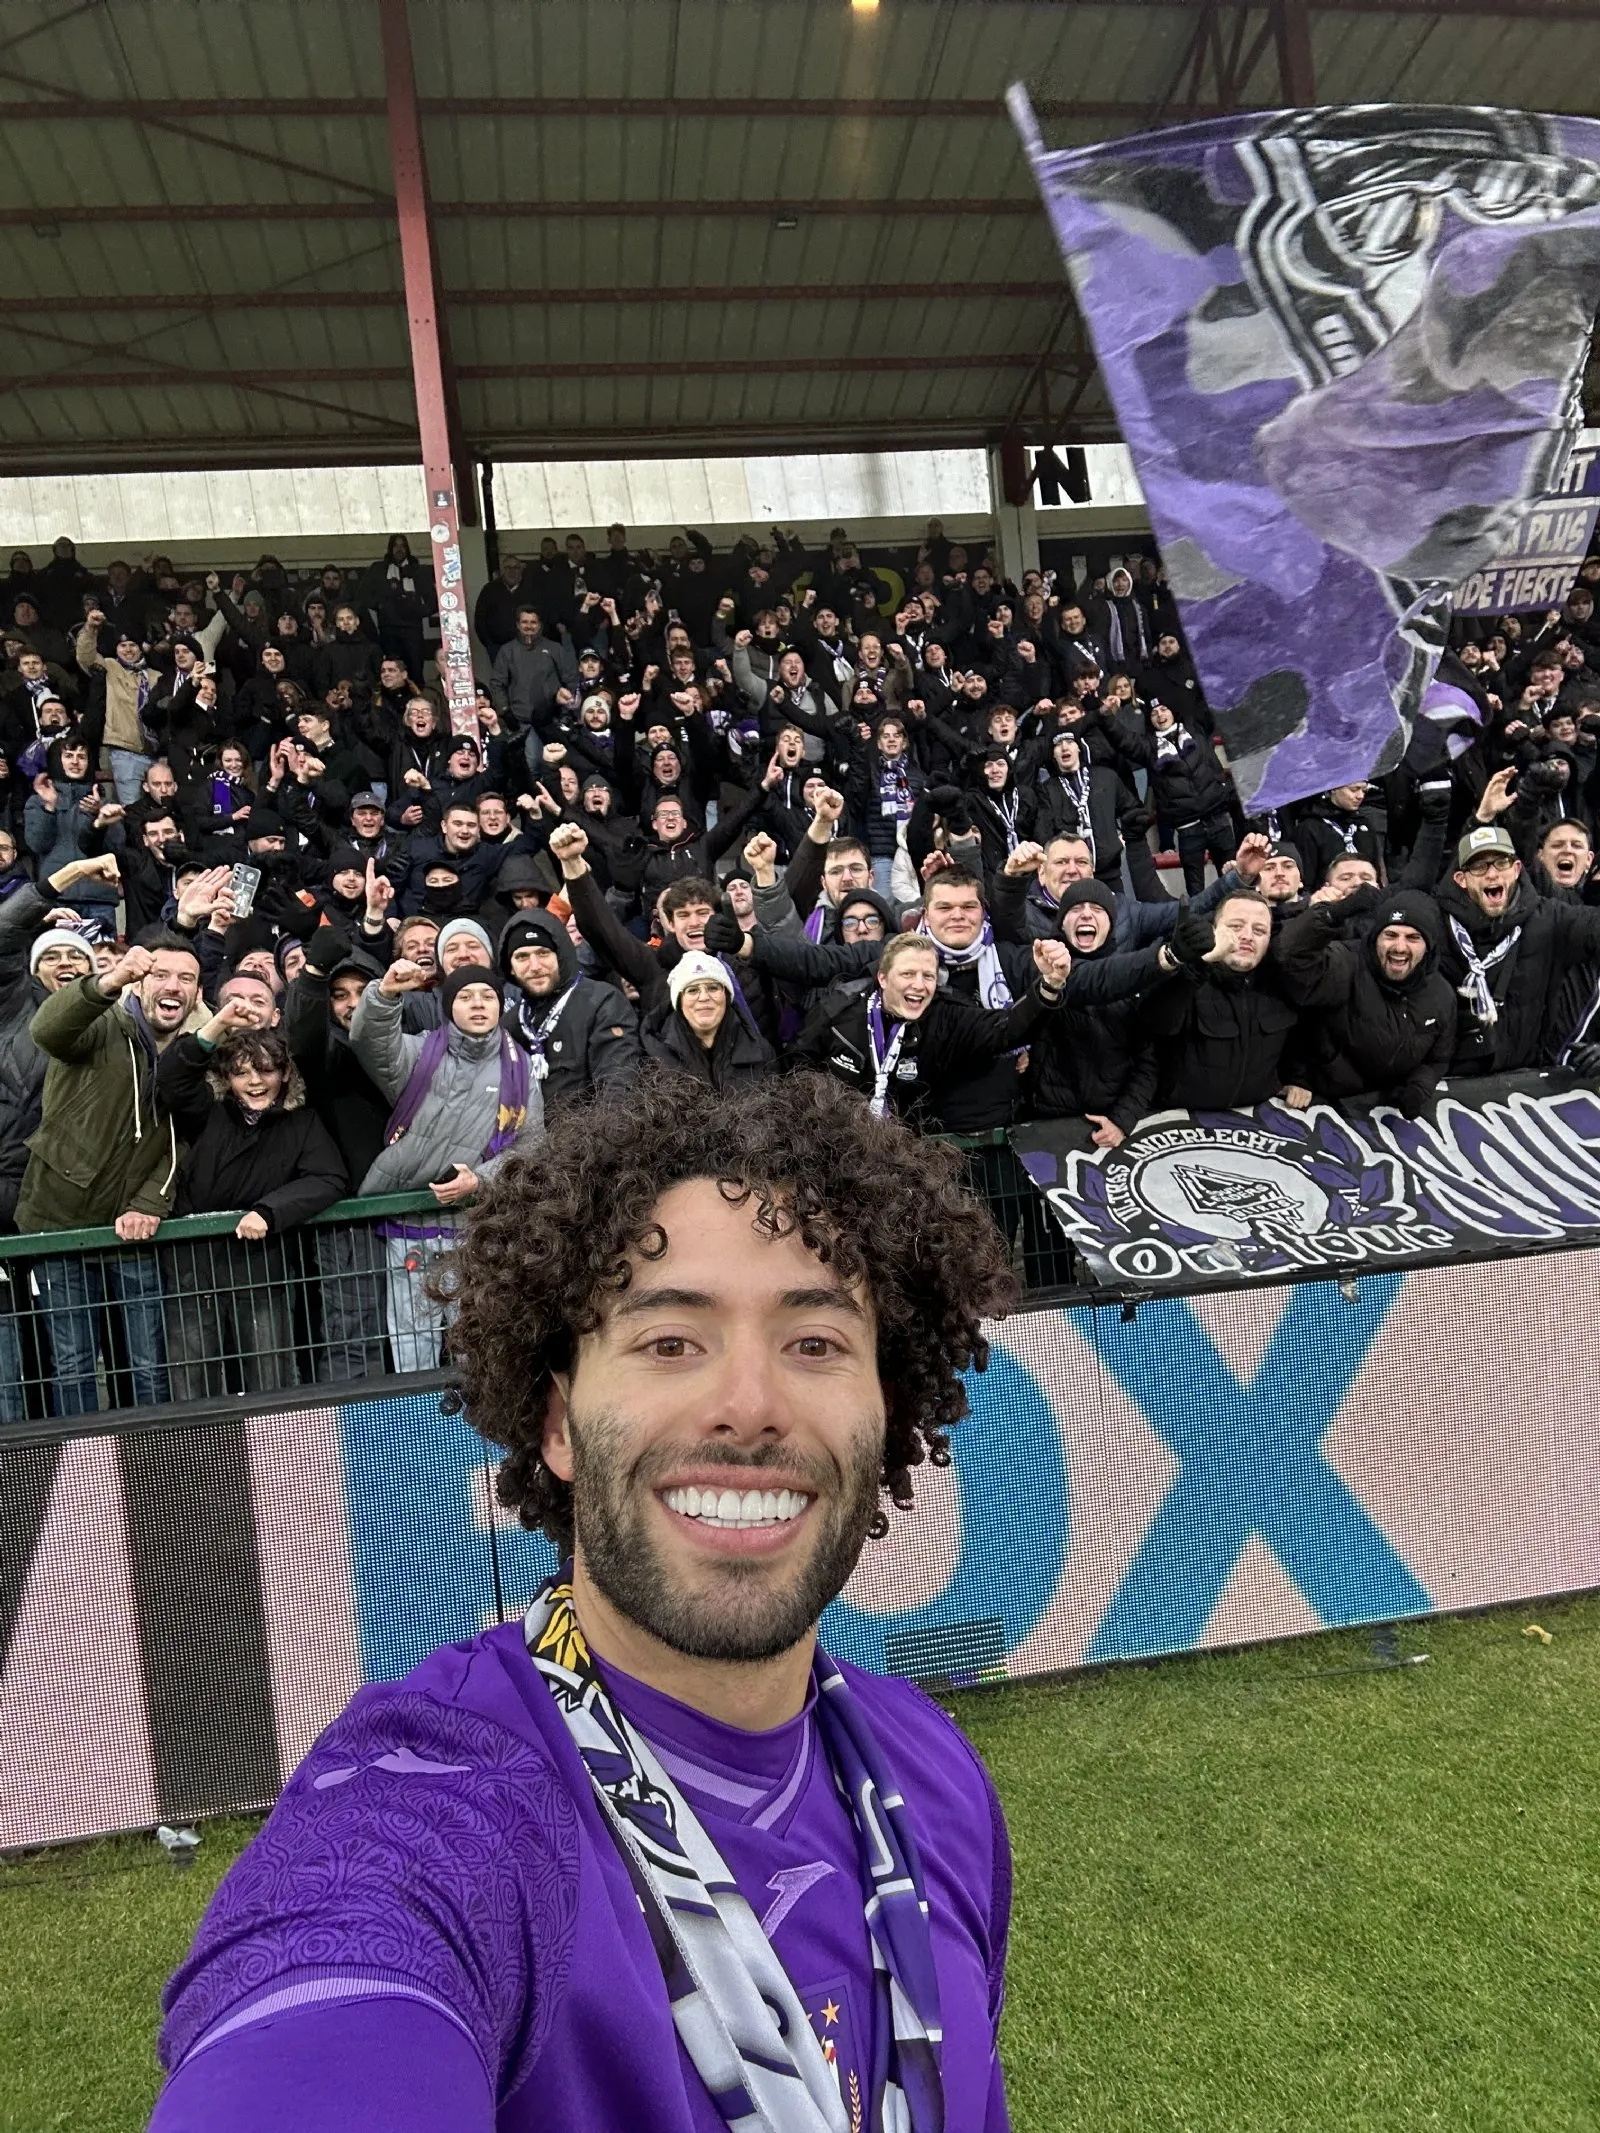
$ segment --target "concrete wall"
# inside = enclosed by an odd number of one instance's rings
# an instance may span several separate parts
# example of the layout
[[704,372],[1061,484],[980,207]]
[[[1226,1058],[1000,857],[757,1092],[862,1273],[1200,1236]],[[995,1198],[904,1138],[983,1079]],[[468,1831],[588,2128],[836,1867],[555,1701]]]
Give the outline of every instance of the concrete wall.
[[[700,527],[720,546],[778,523],[816,541],[841,522],[860,540],[902,540],[939,515],[952,537],[986,537],[994,526],[985,453],[975,450],[750,458],[508,463],[495,467],[496,515],[503,545],[534,548],[542,535],[577,530],[600,546],[608,523],[621,519],[635,544],[659,546],[686,524]],[[53,539],[66,532],[91,564],[163,550],[176,559],[248,565],[267,547],[288,564],[369,558],[392,530],[420,536],[427,526],[421,472],[416,466],[87,475],[0,481],[0,555],[22,546],[42,562]],[[1143,503],[1123,447],[1090,447],[1094,504],[1036,513],[1040,534],[1143,530]]]

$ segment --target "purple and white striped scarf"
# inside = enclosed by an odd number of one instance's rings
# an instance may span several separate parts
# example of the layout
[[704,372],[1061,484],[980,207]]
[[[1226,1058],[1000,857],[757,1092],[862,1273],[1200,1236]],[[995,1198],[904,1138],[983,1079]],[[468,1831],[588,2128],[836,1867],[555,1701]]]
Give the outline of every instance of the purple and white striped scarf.
[[[503,1029],[500,1035],[500,1086],[495,1127],[476,1160],[486,1163],[503,1153],[515,1140],[526,1119],[530,1078],[529,1055]],[[395,1144],[412,1126],[448,1048],[451,1025],[445,1024],[426,1033],[416,1063],[388,1121],[385,1131],[385,1147]]]
[[[658,1756],[616,1709],[596,1671],[573,1610],[570,1563],[541,1589],[524,1619],[527,1648],[573,1738],[653,1935],[681,2043],[729,2127],[744,2133],[852,2133],[835,2078],[785,1969],[721,1855]],[[819,1647],[814,1660],[818,1735],[854,1829],[874,1971],[873,2061],[867,2126],[875,2133],[944,2133],[940,2004],[921,1864],[902,1796],[842,1672]]]

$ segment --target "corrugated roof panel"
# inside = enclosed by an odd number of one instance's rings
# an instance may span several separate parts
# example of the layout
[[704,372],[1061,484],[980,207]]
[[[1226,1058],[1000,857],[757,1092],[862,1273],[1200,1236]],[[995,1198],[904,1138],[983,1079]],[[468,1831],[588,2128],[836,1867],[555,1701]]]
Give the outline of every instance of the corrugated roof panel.
[[[1047,117],[1046,133],[1060,144],[1132,129],[1173,83],[1197,17],[1194,5],[892,4],[867,17],[834,0],[457,0],[409,10],[423,98],[635,99],[646,108],[488,117],[461,110],[426,119],[435,199],[482,202],[480,215],[442,214],[436,229],[471,442],[503,450],[523,432],[550,442],[767,425],[775,435],[861,426],[990,430],[1009,413],[1058,318],[1066,284],[999,100],[1010,78],[1027,78],[1038,100],[1126,105],[1128,116]],[[211,0],[125,0],[68,16],[7,49],[0,99],[74,99],[47,121],[0,111],[0,214],[0,284],[16,302],[0,399],[0,452],[124,458],[180,441],[191,459],[226,443],[324,439],[331,456],[414,447],[403,305],[275,305],[273,295],[399,293],[398,235],[389,216],[336,211],[382,204],[390,184],[376,7],[279,0],[222,10]],[[1500,98],[1533,106],[1600,98],[1600,26],[1503,21],[1439,11],[1317,12],[1313,45],[1328,97]],[[1002,216],[839,212],[864,200],[1018,199],[1030,212]],[[519,378],[519,366],[755,364],[740,374]],[[615,214],[504,216],[497,201],[622,202]],[[182,218],[186,207],[333,207],[323,218]],[[73,116],[84,96],[148,99],[154,126],[127,116]],[[539,304],[542,289],[640,290],[640,303]],[[956,118],[870,106],[952,98],[984,113]],[[865,369],[866,359],[897,354],[950,359],[938,369]],[[859,287],[930,285],[949,294],[862,300]],[[525,304],[462,304],[471,289],[535,291]],[[8,29],[50,24],[50,7],[13,1]],[[1012,281],[1040,293],[972,299],[967,289]],[[273,111],[272,104],[320,97],[359,109]],[[172,224],[117,215],[169,203],[180,210]],[[1269,50],[1247,89],[1265,97],[1275,73]],[[746,215],[694,214],[696,203],[748,202]],[[723,303],[647,299],[679,288],[706,291]],[[1105,399],[1092,385],[1078,414],[1101,421]],[[165,381],[178,364],[219,383]],[[778,205],[797,210],[797,228],[776,228]],[[651,214],[656,197],[690,212]]]

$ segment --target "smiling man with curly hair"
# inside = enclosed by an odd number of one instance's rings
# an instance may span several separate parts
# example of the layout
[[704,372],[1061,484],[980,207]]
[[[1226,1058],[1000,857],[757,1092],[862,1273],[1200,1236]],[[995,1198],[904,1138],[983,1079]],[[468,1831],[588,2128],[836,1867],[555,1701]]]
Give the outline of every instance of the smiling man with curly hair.
[[911,1686],[836,1663],[819,1648],[816,1625],[870,1541],[913,1507],[915,1469],[949,1463],[947,1433],[967,1410],[961,1372],[987,1361],[981,1322],[1014,1300],[999,1233],[958,1184],[959,1162],[825,1079],[802,1076],[706,1104],[659,1080],[558,1117],[538,1153],[511,1157],[474,1211],[448,1283],[462,1398],[474,1426],[505,1452],[498,1494],[564,1558],[523,1619],[435,1655],[404,1682],[364,1689],[303,1763],[261,1836],[225,1881],[169,1994],[156,2132],[522,2133],[552,2125],[582,2133],[995,2133],[1008,2124],[997,2046],[1011,1884],[1004,1822],[983,1766],[950,1720]]

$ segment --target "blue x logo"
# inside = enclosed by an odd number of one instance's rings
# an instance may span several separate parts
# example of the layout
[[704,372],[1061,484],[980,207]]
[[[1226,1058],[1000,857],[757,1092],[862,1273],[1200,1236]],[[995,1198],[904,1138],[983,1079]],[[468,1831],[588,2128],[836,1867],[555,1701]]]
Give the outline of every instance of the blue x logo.
[[1323,1456],[1321,1446],[1401,1287],[1400,1275],[1363,1276],[1358,1301],[1346,1302],[1332,1281],[1296,1286],[1249,1388],[1239,1385],[1188,1305],[1174,1299],[1148,1305],[1126,1326],[1105,1311],[1093,1313],[1099,1357],[1180,1461],[1180,1470],[1085,1654],[1089,1663],[1190,1647],[1199,1639],[1249,1538],[1257,1533],[1327,1624],[1393,1619],[1428,1611],[1435,1604]]

